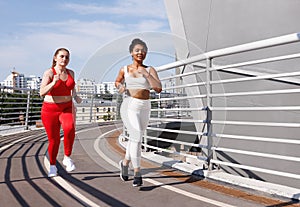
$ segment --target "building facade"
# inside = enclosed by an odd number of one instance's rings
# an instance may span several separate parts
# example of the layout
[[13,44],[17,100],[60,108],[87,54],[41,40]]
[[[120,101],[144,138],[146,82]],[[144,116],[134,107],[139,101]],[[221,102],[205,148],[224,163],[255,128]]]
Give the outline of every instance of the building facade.
[[28,88],[36,90],[40,90],[41,78],[34,75],[26,76],[23,74],[16,72],[18,71],[13,70],[10,75],[6,77],[6,79],[2,82],[1,83],[2,86],[12,87],[21,88]]

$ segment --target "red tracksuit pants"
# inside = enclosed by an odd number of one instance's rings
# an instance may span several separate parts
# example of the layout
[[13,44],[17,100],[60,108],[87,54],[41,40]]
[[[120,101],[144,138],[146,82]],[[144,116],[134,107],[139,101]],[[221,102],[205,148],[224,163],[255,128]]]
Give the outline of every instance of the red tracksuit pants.
[[75,112],[74,107],[72,101],[64,103],[52,103],[44,102],[42,107],[41,114],[41,118],[47,134],[49,143],[48,148],[48,153],[50,161],[50,165],[56,165],[56,158],[59,150],[60,140],[60,130],[61,125],[64,133],[64,153],[66,156],[70,156],[72,152],[73,145],[75,137]]

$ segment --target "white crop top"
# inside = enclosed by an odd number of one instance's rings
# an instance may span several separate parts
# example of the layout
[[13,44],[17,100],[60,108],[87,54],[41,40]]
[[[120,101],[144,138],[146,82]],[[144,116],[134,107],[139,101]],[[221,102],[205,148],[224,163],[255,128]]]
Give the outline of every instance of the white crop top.
[[[127,66],[124,66],[124,75],[126,87],[128,89],[146,89],[150,90],[151,88],[151,87],[147,79],[142,76],[140,77],[135,77],[131,76],[128,72],[128,70]],[[150,67],[148,67],[145,69],[149,72]]]

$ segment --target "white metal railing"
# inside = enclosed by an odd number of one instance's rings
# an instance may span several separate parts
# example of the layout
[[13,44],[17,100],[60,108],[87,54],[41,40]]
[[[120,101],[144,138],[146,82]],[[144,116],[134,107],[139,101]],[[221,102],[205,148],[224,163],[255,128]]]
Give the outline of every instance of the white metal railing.
[[[95,123],[99,122],[112,121],[116,120],[119,115],[117,111],[117,104],[121,102],[122,101],[118,99],[119,98],[121,97],[119,95],[117,99],[115,103],[112,99],[113,94],[108,94],[112,97],[110,98],[106,96],[108,95],[106,94],[101,94],[85,92],[77,92],[78,95],[83,98],[83,99],[82,103],[75,103],[76,111],[76,122],[79,123]],[[106,98],[110,99],[106,101]]]
[[[163,92],[170,93],[170,97],[152,99],[152,115],[150,120],[153,124],[147,128],[147,134],[145,138],[145,148],[193,158],[207,161],[208,169],[214,169],[214,165],[232,167],[245,170],[250,170],[286,177],[300,178],[296,170],[285,171],[281,168],[253,166],[242,163],[233,163],[228,160],[218,160],[219,153],[236,154],[250,157],[254,159],[265,158],[293,162],[300,162],[300,156],[279,154],[275,152],[270,153],[253,149],[243,149],[239,146],[223,147],[214,141],[220,139],[258,142],[287,145],[300,145],[300,140],[296,138],[268,135],[274,127],[287,130],[291,128],[300,129],[300,121],[298,117],[300,106],[290,101],[286,103],[262,103],[258,102],[244,103],[238,99],[238,105],[233,106],[222,105],[217,101],[231,99],[235,102],[234,98],[253,97],[259,101],[260,97],[271,96],[283,101],[288,95],[299,94],[300,72],[289,72],[282,70],[272,74],[264,72],[257,72],[245,69],[245,67],[269,63],[278,63],[282,61],[293,60],[300,58],[300,53],[271,57],[228,64],[212,64],[215,60],[221,57],[253,51],[260,51],[267,48],[277,48],[284,45],[289,45],[300,41],[300,32],[287,35],[208,52],[158,67],[158,73],[189,65],[193,70],[162,78],[161,81],[180,80],[181,84],[166,87]],[[242,91],[218,91],[213,87],[222,86],[229,84],[239,84],[260,83],[257,81],[268,81],[275,87],[270,89],[262,88],[258,90],[247,89]],[[262,136],[255,134],[245,134],[223,133],[219,128],[225,128],[229,126],[256,127],[264,127],[266,135]],[[247,117],[242,117],[238,120],[234,120],[215,118],[215,114],[222,113],[232,114],[230,113],[261,113],[256,120],[247,120]],[[174,122],[187,124],[192,123],[197,126],[192,130],[168,128],[166,125]],[[213,73],[223,73],[229,72],[239,74],[235,77],[231,77],[218,80],[213,77]],[[269,117],[262,114],[276,112],[283,112],[282,120],[263,120]],[[201,148],[201,152],[194,156],[188,151],[189,147]],[[196,81],[199,76],[204,80],[184,83],[183,78],[192,77]],[[171,96],[171,90],[180,91],[181,97]],[[195,136],[195,140],[184,141],[186,134]],[[171,148],[176,144],[186,147],[186,150]],[[170,143],[167,147],[159,148],[159,142]],[[199,93],[191,93],[188,88],[197,88]],[[177,137],[182,135],[183,139],[171,138],[175,133]],[[182,106],[182,101],[188,101],[188,107],[185,102]],[[277,89],[276,81],[281,84]],[[182,116],[181,112],[189,112]],[[197,71],[196,67],[201,67]],[[162,108],[166,105],[170,107]]]
[[0,130],[6,130],[12,126],[15,128],[22,128],[27,129],[31,125],[36,125],[40,118],[40,111],[42,104],[42,100],[37,91],[29,88],[20,88],[16,87],[0,86],[0,122],[1,127]]
[[[41,110],[43,99],[39,94],[39,90],[33,90],[35,89],[4,86],[0,86],[0,131],[9,131],[12,129],[24,129],[26,130],[30,127],[42,127],[41,116]],[[116,120],[118,115],[116,109],[116,103],[112,102],[112,101],[108,103],[103,100],[103,94],[90,93],[78,92],[78,95],[85,98],[81,104],[75,104],[77,110],[76,121],[80,124],[84,123],[99,122],[112,121]]]

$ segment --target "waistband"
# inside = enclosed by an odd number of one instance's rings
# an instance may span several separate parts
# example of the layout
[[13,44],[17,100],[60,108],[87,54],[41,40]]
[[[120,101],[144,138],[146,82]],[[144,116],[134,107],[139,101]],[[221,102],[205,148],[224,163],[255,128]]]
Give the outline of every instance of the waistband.
[[44,101],[43,104],[44,105],[52,105],[52,106],[56,105],[60,106],[67,105],[72,105],[73,104],[72,99],[71,101],[65,102],[56,103],[54,102],[48,102]]

